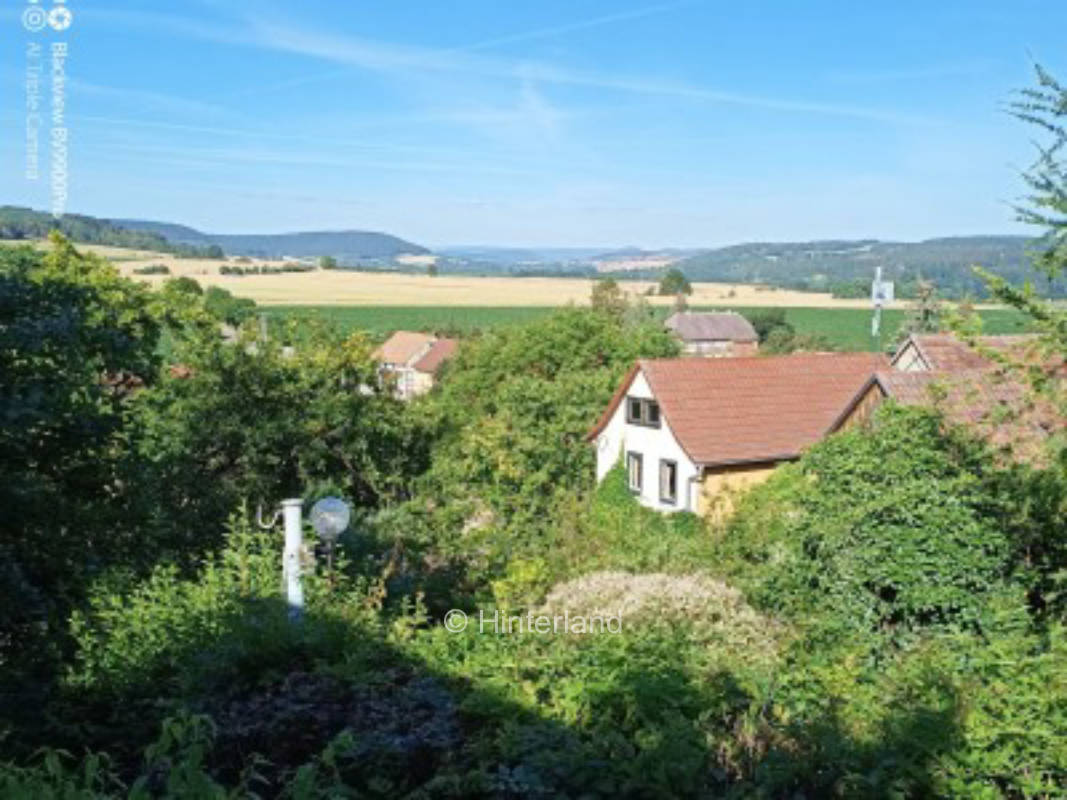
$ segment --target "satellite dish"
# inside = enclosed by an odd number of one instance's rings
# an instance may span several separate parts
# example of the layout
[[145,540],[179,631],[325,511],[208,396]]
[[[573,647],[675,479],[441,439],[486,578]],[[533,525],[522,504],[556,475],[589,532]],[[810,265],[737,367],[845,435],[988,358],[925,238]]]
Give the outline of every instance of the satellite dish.
[[326,497],[316,502],[313,506],[310,513],[310,521],[320,539],[331,546],[349,525],[351,514],[348,504],[336,497]]
[[609,439],[606,435],[602,434],[597,438],[598,449],[602,452],[606,450],[609,443]]

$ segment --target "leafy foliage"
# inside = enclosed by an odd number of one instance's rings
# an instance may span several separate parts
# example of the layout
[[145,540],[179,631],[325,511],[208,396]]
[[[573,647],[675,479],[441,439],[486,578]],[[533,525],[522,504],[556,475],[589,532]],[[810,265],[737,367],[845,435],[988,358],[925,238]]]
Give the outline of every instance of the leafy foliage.
[[0,501],[5,509],[5,532],[0,548],[0,662],[21,651],[32,657],[36,648],[25,649],[30,638],[58,623],[57,617],[77,596],[88,572],[121,556],[137,539],[109,526],[116,518],[113,498],[120,464],[119,447],[124,415],[133,388],[154,377],[159,326],[151,311],[147,289],[120,277],[113,267],[93,255],[81,255],[62,239],[53,238],[53,249],[45,255],[27,248],[0,251],[0,449]]
[[[231,509],[243,500],[273,505],[281,497],[300,496],[307,487],[328,484],[363,508],[396,501],[408,494],[411,480],[426,467],[428,456],[420,422],[405,414],[400,401],[366,388],[377,384],[369,340],[356,336],[341,340],[323,332],[321,338],[305,341],[292,352],[275,340],[259,341],[253,330],[245,330],[237,343],[227,344],[210,332],[179,345],[175,353],[183,369],[167,373],[152,387],[131,400],[128,471],[142,491],[136,500],[156,531],[166,532],[166,547],[177,555],[195,542],[214,541],[207,532],[216,531]],[[183,509],[179,518],[173,518],[168,509]]]
[[[928,411],[887,407],[879,411],[871,430],[859,429],[832,438],[813,448],[796,467],[777,479],[790,484],[786,536],[765,538],[769,551],[762,557],[775,564],[758,595],[784,612],[813,614],[855,632],[886,632],[896,636],[926,625],[978,626],[987,593],[1008,575],[1014,553],[1005,521],[1008,513],[988,475],[988,460],[979,447],[958,435],[942,433],[939,419]],[[753,521],[740,514],[726,537],[744,538],[760,520]],[[748,503],[766,502],[766,495],[752,495]]]
[[592,308],[619,317],[625,313],[628,305],[626,296],[616,280],[612,278],[601,278],[593,283],[590,301]]
[[681,270],[675,267],[671,267],[665,271],[659,282],[658,289],[660,295],[687,295],[692,293],[692,287],[685,275]]
[[536,548],[551,529],[556,508],[579,487],[587,484],[593,457],[583,437],[627,370],[638,357],[674,354],[677,346],[658,323],[639,316],[631,320],[593,310],[569,308],[522,328],[499,330],[467,344],[449,366],[440,391],[428,398],[423,413],[439,421],[431,467],[421,483],[421,495],[406,507],[398,518],[383,523],[389,531],[398,526],[431,550],[458,560],[483,588],[520,549]]
[[898,338],[903,339],[912,334],[937,333],[942,331],[944,327],[944,312],[934,284],[928,281],[919,281],[915,300],[904,323],[898,333]]

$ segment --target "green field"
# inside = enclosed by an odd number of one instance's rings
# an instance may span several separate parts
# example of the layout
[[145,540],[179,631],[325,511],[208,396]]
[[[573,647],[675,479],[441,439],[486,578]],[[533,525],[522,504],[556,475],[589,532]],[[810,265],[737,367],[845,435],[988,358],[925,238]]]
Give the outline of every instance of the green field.
[[[519,324],[548,315],[554,310],[549,307],[481,307],[387,306],[383,307],[319,306],[277,306],[262,309],[273,320],[287,317],[302,320],[318,319],[337,326],[344,331],[365,330],[381,337],[397,329],[431,331],[446,334],[460,335],[494,327]],[[799,333],[819,335],[836,348],[847,350],[874,350],[870,335],[871,313],[862,309],[786,308],[786,317]],[[1021,333],[1027,330],[1027,318],[1015,310],[987,310],[980,312],[986,333]],[[890,310],[884,313],[882,343],[887,345],[893,342],[906,314],[904,310]],[[736,308],[741,314],[758,313],[768,309]],[[659,309],[666,315],[668,309]]]

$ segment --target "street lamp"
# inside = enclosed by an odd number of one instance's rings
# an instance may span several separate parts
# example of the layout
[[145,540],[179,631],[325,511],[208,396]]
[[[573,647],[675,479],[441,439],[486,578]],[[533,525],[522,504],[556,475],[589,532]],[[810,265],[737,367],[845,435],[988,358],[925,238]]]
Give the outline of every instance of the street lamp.
[[348,504],[336,497],[327,497],[321,499],[314,504],[310,513],[310,521],[317,535],[327,548],[328,565],[331,572],[334,546],[338,538],[347,528],[350,522],[351,514]]
[[[302,512],[304,501],[300,498],[291,498],[282,501],[280,511],[276,511],[269,522],[263,521],[262,506],[257,511],[257,521],[262,528],[271,528],[277,523],[279,516],[284,517],[285,542],[283,556],[283,580],[291,620],[297,621],[301,618],[304,607],[304,596],[301,578],[301,557],[303,549]],[[333,546],[339,536],[348,526],[350,519],[350,510],[347,504],[338,498],[328,497],[320,500],[313,506],[310,514],[311,522],[319,538],[327,545],[331,570]]]

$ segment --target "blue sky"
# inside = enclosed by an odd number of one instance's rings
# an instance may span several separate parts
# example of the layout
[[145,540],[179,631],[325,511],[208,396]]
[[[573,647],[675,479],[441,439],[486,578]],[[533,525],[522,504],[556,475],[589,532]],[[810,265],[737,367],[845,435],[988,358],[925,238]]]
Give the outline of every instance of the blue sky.
[[[890,239],[1019,231],[1008,204],[1024,191],[1017,172],[1030,160],[1030,131],[1002,111],[1013,90],[1032,82],[1031,58],[1067,79],[1067,4],[1059,0],[823,2],[607,1],[293,2],[229,0],[69,3],[75,22],[69,32],[70,210],[104,216],[162,219],[221,233],[353,228],[386,231],[425,244],[710,246],[745,241],[872,237]],[[0,10],[0,202],[48,207],[46,188],[23,179],[25,33],[18,0]]]

